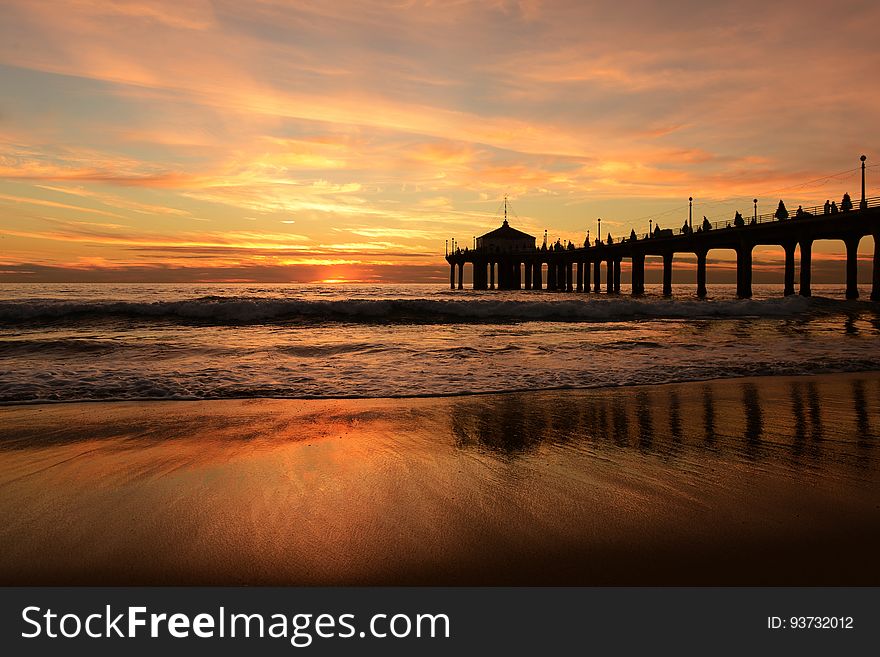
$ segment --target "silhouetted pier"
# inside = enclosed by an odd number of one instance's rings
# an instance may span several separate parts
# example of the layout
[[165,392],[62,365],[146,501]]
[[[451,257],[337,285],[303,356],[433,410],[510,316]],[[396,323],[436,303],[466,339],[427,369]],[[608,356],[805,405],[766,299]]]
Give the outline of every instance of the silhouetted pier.
[[597,293],[602,290],[603,266],[607,293],[619,293],[621,288],[621,261],[628,259],[631,265],[632,295],[643,295],[645,288],[645,261],[648,256],[661,257],[663,295],[671,296],[673,263],[676,253],[696,256],[697,270],[696,294],[700,297],[706,296],[707,254],[714,249],[728,249],[736,252],[737,295],[745,299],[752,295],[752,254],[755,247],[761,245],[781,246],[784,251],[784,295],[796,294],[795,262],[796,248],[800,247],[797,292],[805,297],[811,295],[811,257],[813,243],[820,240],[840,240],[846,246],[846,297],[852,299],[858,298],[858,247],[862,238],[871,234],[874,240],[871,300],[880,301],[880,197],[865,197],[864,160],[862,155],[862,195],[856,207],[821,206],[799,209],[788,217],[785,212],[757,215],[757,199],[753,216],[746,218],[737,213],[735,220],[711,223],[705,220],[694,229],[691,220],[676,233],[668,229],[639,236],[633,232],[627,238],[594,242],[582,247],[557,243],[536,248],[533,237],[509,227],[506,216],[502,227],[475,240],[474,248],[455,248],[445,257],[450,266],[450,287],[462,289],[465,263],[473,265],[473,289],[542,290]]

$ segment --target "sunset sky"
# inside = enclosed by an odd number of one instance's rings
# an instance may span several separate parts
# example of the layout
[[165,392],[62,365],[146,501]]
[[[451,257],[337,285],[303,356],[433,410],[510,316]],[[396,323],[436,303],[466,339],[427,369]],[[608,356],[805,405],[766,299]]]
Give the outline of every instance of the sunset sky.
[[[649,218],[676,229],[687,215],[687,196],[695,196],[694,216],[724,219],[760,200],[759,211],[772,211],[782,197],[790,210],[859,192],[858,155],[868,155],[868,194],[880,194],[880,40],[880,2],[860,2],[512,2],[216,1],[2,0],[0,16],[0,281],[234,281],[443,281],[447,276],[443,241],[455,235],[463,245],[496,226],[502,197],[510,195],[516,228],[580,242],[599,216],[614,235],[647,231]],[[843,244],[823,243],[814,256],[834,262],[843,256]],[[768,263],[782,252],[770,249],[755,261]],[[859,251],[870,254],[873,242],[866,238]]]

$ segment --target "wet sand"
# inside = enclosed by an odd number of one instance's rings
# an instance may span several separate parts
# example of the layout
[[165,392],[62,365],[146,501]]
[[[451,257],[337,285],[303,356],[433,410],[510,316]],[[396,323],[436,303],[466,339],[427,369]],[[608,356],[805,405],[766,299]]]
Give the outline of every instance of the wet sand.
[[807,377],[746,379],[646,387],[403,400],[275,400],[62,404],[0,407],[0,584],[223,584],[838,585],[880,585],[880,373]]

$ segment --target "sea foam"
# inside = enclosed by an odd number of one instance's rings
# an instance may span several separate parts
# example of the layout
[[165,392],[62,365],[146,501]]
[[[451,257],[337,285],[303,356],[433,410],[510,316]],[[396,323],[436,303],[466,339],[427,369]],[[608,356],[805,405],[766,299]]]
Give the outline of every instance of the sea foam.
[[42,321],[91,321],[116,318],[129,318],[190,321],[235,325],[293,320],[382,322],[413,321],[421,322],[550,321],[608,321],[637,318],[681,318],[782,317],[806,312],[842,308],[845,302],[791,296],[785,298],[758,300],[671,300],[622,298],[578,299],[502,300],[368,299],[314,300],[265,298],[207,297],[189,300],[146,302],[120,301],[74,301],[52,300],[0,301],[0,323],[9,324]]

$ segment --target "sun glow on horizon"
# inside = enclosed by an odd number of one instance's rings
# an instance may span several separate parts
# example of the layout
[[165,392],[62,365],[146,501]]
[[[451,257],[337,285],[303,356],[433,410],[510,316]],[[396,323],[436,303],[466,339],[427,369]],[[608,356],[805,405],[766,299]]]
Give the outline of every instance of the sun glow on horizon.
[[[257,6],[141,0],[115,4],[70,0],[62,5],[10,0],[0,29],[0,77],[6,92],[0,114],[0,281],[79,280],[88,275],[134,279],[162,274],[178,280],[443,281],[443,242],[455,236],[463,245],[501,223],[496,209],[506,193],[516,202],[515,226],[540,238],[546,227],[555,238],[581,243],[598,218],[616,236],[647,232],[649,220],[677,229],[687,212],[687,197],[695,196],[694,216],[720,219],[749,211],[756,196],[763,211],[783,198],[791,209],[858,194],[858,155],[869,154],[869,186],[877,179],[880,137],[871,127],[880,92],[869,85],[840,85],[840,80],[871,79],[880,63],[871,28],[880,18],[880,6],[840,3],[804,11],[792,0],[766,5],[687,2],[675,6],[523,2],[400,5],[378,1],[296,5],[270,0]],[[794,35],[815,33],[833,23],[840,40],[834,50],[778,48],[778,24]],[[340,264],[353,269],[351,279],[326,269]],[[817,244],[818,252],[840,253],[839,245]]]

